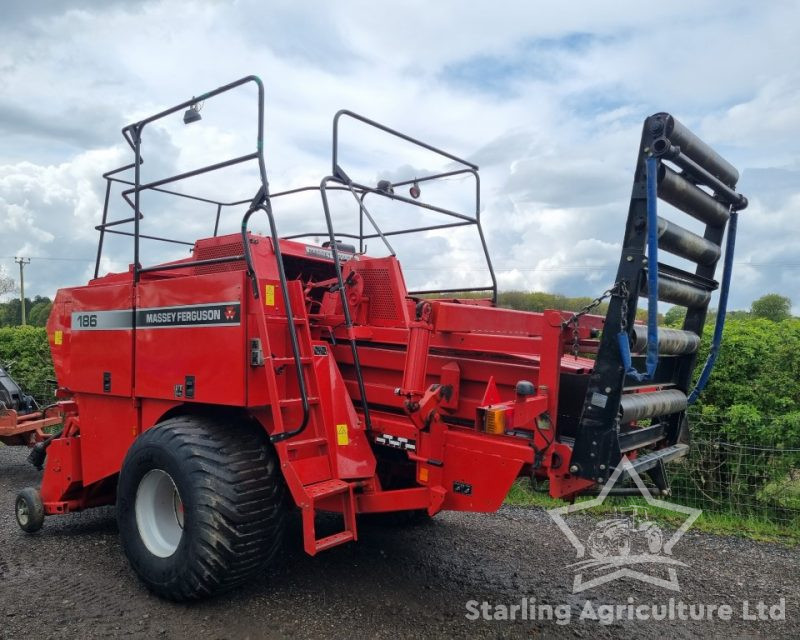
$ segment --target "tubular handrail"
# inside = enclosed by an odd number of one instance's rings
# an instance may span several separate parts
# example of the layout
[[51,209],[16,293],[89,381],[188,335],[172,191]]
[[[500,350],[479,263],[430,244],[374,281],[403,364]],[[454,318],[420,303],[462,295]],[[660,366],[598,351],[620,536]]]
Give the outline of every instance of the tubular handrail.
[[262,196],[262,201],[254,204],[250,207],[243,217],[241,225],[241,231],[244,254],[248,276],[251,280],[254,298],[259,299],[259,289],[257,276],[252,258],[248,233],[248,224],[251,217],[258,210],[263,211],[267,216],[271,232],[272,243],[277,265],[282,297],[287,320],[291,346],[302,406],[303,416],[300,423],[296,428],[271,435],[271,442],[279,442],[300,434],[304,431],[310,420],[310,407],[305,380],[301,355],[288,287],[276,225],[269,201],[266,196]]
[[339,122],[341,118],[345,116],[361,122],[378,129],[393,136],[401,139],[477,171],[478,166],[434,146],[419,140],[347,109],[341,109],[335,115],[333,121],[333,139],[332,172],[334,176],[339,174],[338,152]]
[[[345,326],[352,354],[355,373],[359,389],[366,427],[366,431],[372,431],[372,426],[370,412],[366,396],[366,391],[362,373],[356,340],[352,330],[353,324],[349,308],[345,283],[339,258],[339,253],[332,222],[327,194],[327,187],[329,182],[339,180],[333,176],[327,176],[320,182],[320,192],[330,243],[330,250],[333,258],[336,275],[338,282],[338,290],[342,306]],[[376,232],[381,232],[376,226]]]

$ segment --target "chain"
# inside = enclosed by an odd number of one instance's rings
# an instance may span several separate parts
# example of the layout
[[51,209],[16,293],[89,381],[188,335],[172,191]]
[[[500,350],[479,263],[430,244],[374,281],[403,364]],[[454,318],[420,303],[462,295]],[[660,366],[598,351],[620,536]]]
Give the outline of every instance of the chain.
[[571,349],[573,357],[577,359],[579,352],[580,335],[579,334],[579,319],[599,306],[605,300],[613,296],[618,296],[622,298],[621,312],[622,316],[621,322],[623,326],[623,331],[627,329],[628,286],[626,281],[619,281],[585,306],[562,323],[562,329],[567,330],[572,324],[572,345]]
[[627,333],[628,327],[628,305],[629,293],[627,281],[619,281],[619,296],[621,297],[620,316],[620,326],[621,332]]

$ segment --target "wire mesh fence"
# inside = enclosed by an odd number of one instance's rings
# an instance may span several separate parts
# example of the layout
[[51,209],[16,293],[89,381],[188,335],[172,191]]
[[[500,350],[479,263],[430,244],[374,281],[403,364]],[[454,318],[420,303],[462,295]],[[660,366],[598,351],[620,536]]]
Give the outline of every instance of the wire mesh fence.
[[688,457],[669,466],[674,501],[697,507],[706,511],[766,520],[787,527],[800,527],[800,447],[766,446],[764,442],[732,442],[719,438],[693,440]]

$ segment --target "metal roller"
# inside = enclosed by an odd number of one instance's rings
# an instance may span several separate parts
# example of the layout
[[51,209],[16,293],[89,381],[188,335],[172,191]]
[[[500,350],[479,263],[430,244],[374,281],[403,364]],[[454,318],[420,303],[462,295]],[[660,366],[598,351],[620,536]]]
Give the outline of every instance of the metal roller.
[[658,113],[650,118],[650,130],[653,135],[664,135],[674,145],[680,147],[681,152],[693,160],[730,187],[734,187],[739,179],[739,174],[735,167],[727,161],[670,114],[664,113]]
[[[658,327],[658,350],[660,354],[667,355],[682,355],[694,353],[698,350],[700,343],[700,337],[693,332],[670,328]],[[634,325],[633,330],[633,343],[632,350],[636,352],[644,352],[647,346],[648,339],[647,332],[647,327],[643,325]]]
[[729,212],[728,207],[716,200],[706,192],[694,185],[672,169],[661,164],[658,176],[658,196],[666,202],[706,224],[717,226],[725,225],[729,218]]
[[[711,299],[711,295],[710,291],[682,281],[668,277],[664,274],[659,274],[658,287],[658,300],[687,307],[696,307],[707,306]],[[642,293],[648,294],[647,280],[643,278],[642,287]]]
[[687,406],[687,396],[681,391],[673,389],[655,392],[627,394],[622,396],[620,404],[620,418],[623,423],[659,416],[673,414],[685,410]]
[[663,218],[658,217],[658,247],[668,252],[704,265],[713,265],[719,259],[721,251],[719,246],[708,240],[682,227]]

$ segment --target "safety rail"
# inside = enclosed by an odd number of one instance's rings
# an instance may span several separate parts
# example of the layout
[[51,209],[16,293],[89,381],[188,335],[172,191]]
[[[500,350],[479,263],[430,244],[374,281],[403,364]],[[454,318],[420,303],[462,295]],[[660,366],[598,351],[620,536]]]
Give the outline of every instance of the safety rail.
[[[141,222],[143,218],[141,195],[145,190],[213,206],[215,210],[213,236],[218,236],[223,211],[229,208],[247,206],[241,224],[243,254],[191,261],[192,266],[216,265],[244,260],[255,298],[259,296],[257,279],[248,241],[248,225],[253,214],[260,209],[267,215],[272,243],[278,267],[281,292],[289,321],[288,328],[303,409],[303,416],[298,426],[275,435],[272,439],[279,440],[301,433],[310,420],[309,401],[303,374],[302,361],[282,256],[280,242],[272,206],[273,199],[314,191],[320,191],[326,223],[326,233],[304,233],[285,236],[288,240],[327,234],[340,286],[346,325],[352,328],[352,319],[343,295],[345,291],[336,237],[358,240],[360,253],[365,252],[365,240],[379,238],[391,254],[395,252],[388,238],[397,236],[465,226],[476,226],[491,280],[490,286],[418,291],[410,294],[444,294],[464,292],[490,292],[493,303],[497,301],[497,283],[480,220],[480,181],[477,165],[403,133],[348,110],[337,111],[333,120],[332,165],[334,174],[322,180],[319,186],[305,186],[270,194],[263,152],[264,128],[264,86],[259,78],[251,75],[190,99],[123,128],[121,133],[134,153],[134,162],[103,174],[106,187],[101,223],[95,227],[100,233],[95,265],[95,278],[99,277],[106,233],[134,238],[133,265],[134,282],[138,283],[142,274],[183,268],[190,264],[183,261],[158,265],[141,266],[140,240],[150,240],[186,246],[195,246],[194,242],[142,233]],[[200,119],[198,105],[209,99],[250,83],[256,84],[258,92],[258,111],[256,151],[188,171],[142,183],[141,176],[143,131],[150,124],[186,109],[184,120],[186,124]],[[376,187],[352,182],[339,164],[339,122],[344,117],[351,118],[418,147],[425,149],[461,166],[457,168],[392,183],[385,181]],[[168,186],[183,180],[251,161],[257,161],[261,185],[254,198],[230,201],[219,200],[176,191]],[[469,215],[412,198],[394,193],[394,188],[470,174],[475,181],[475,214]],[[365,204],[365,199],[370,193],[447,216],[457,221],[383,232]],[[346,191],[352,193],[358,208],[359,233],[336,233],[333,227],[327,195],[328,191]],[[122,185],[121,198],[132,210],[132,216],[114,220],[108,220],[112,185]],[[367,429],[371,426],[355,339],[348,330],[363,404]],[[133,180],[119,175],[133,169]],[[121,228],[132,223],[133,231]],[[368,221],[374,232],[366,227]]]
[[[275,254],[294,362],[297,375],[303,415],[298,426],[272,435],[272,441],[280,441],[301,433],[308,424],[310,417],[310,406],[304,377],[302,360],[281,252],[280,241],[270,203],[269,189],[263,152],[265,91],[262,81],[256,76],[250,75],[164,110],[154,115],[124,127],[122,133],[134,153],[134,163],[104,174],[107,184],[102,224],[97,227],[101,233],[98,249],[95,273],[97,278],[105,233],[112,233],[134,237],[134,260],[133,264],[134,284],[138,284],[142,273],[183,268],[187,263],[176,263],[143,267],[140,262],[140,242],[142,238],[192,246],[194,243],[142,234],[140,229],[141,213],[141,192],[151,190],[218,205],[215,223],[215,236],[218,229],[221,210],[225,203],[165,189],[164,185],[250,161],[257,161],[261,185],[242,220],[242,238],[244,254],[196,261],[192,265],[217,264],[245,259],[247,274],[253,285],[254,298],[259,298],[257,278],[250,251],[247,227],[251,215],[260,209],[267,215]],[[256,83],[258,94],[257,141],[255,152],[142,184],[141,177],[142,153],[142,133],[147,125],[186,109],[192,111],[199,103],[249,83]],[[108,203],[112,182],[128,184],[132,188],[122,191],[122,197],[133,209],[133,217],[121,220],[108,222]],[[118,173],[131,168],[135,171],[133,183],[117,177]],[[129,222],[134,224],[134,233],[111,228]],[[133,193],[133,202],[129,197]]]

